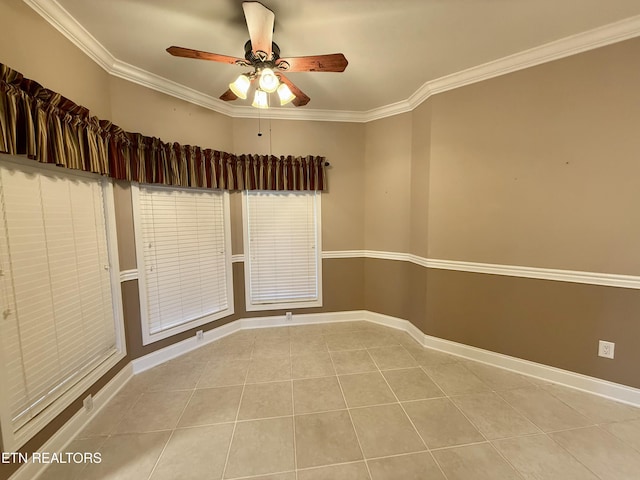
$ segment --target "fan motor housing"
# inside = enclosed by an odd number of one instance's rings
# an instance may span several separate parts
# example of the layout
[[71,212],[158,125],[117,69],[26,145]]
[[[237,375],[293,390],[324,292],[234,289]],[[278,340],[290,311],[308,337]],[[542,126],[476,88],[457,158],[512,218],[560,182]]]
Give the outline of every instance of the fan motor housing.
[[280,57],[280,49],[278,45],[274,42],[272,42],[272,53],[271,58],[267,58],[266,55],[263,57],[259,55],[260,54],[265,52],[258,52],[258,55],[254,53],[252,47],[251,40],[248,40],[244,46],[245,53],[244,57],[249,63],[257,67],[266,67],[273,68],[274,64]]

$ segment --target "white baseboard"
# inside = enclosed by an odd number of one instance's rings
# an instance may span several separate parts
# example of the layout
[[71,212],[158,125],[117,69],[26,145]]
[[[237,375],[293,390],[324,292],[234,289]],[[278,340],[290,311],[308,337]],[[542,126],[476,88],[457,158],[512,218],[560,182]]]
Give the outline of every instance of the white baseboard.
[[[130,362],[110,380],[93,398],[93,408],[89,413],[82,408],[68,420],[38,451],[41,452],[62,452],[68,445],[99,411],[116,395],[133,376],[133,370]],[[48,465],[44,463],[33,463],[30,461],[17,470],[10,478],[10,480],[30,480],[34,479],[43,472]]]
[[261,317],[237,320],[221,327],[205,332],[205,340],[197,343],[195,338],[180,342],[133,361],[133,372],[138,373],[237,331],[247,329],[364,320],[404,331],[426,348],[430,348],[460,357],[480,362],[546,381],[556,383],[617,401],[640,407],[640,389],[635,388],[529,361],[427,335],[422,332],[408,320],[363,310],[355,311],[309,314],[295,314],[292,322],[287,322],[284,316]]
[[285,315],[239,319],[216,328],[204,332],[203,340],[198,341],[195,336],[143,356],[132,361],[133,373],[137,374],[161,364],[240,330],[284,326],[293,326],[298,325],[361,320],[367,312],[353,311],[344,312],[309,314],[297,314],[293,315],[292,321],[287,321]]
[[[524,375],[551,382],[631,405],[640,407],[640,389],[627,386],[498,353],[427,335],[422,332],[409,321],[373,312],[363,310],[312,314],[295,314],[292,321],[287,321],[285,316],[276,316],[239,319],[204,333],[204,340],[198,341],[194,337],[166,347],[134,360],[115,376],[94,398],[94,408],[90,415],[82,410],[77,413],[53,436],[43,446],[39,451],[48,452],[61,451],[82,429],[89,421],[126,383],[133,375],[168,361],[240,330],[351,321],[367,321],[406,332],[422,346],[467,359],[480,362]],[[46,465],[26,463],[9,480],[26,480],[34,478],[39,475]]]

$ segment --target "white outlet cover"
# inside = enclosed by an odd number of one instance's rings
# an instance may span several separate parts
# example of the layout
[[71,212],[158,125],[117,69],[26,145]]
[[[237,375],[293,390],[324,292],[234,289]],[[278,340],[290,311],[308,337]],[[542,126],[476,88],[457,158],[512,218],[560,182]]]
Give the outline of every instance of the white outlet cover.
[[598,355],[601,357],[612,359],[614,358],[615,344],[614,342],[604,341],[599,341]]

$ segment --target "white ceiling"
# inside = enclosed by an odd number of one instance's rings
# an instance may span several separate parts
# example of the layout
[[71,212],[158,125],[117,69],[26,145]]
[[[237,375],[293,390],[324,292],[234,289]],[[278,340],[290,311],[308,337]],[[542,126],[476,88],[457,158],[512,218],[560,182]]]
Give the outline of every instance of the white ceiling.
[[[615,41],[640,35],[640,0],[264,0],[263,4],[275,12],[274,41],[280,46],[282,57],[343,52],[350,63],[344,73],[291,73],[287,75],[312,99],[308,106],[295,109],[361,118],[368,113],[407,109],[426,87],[456,73],[475,71],[477,77],[493,65],[505,72],[505,56],[512,70],[525,66]],[[248,101],[237,100],[230,106],[216,99],[243,69],[234,65],[172,57],[164,49],[173,45],[240,57],[244,56],[243,46],[248,37],[240,0],[56,0],[24,0],[36,10],[81,46],[113,61],[113,73],[173,94],[205,103],[212,109],[249,117]],[[283,107],[293,115],[295,107]]]

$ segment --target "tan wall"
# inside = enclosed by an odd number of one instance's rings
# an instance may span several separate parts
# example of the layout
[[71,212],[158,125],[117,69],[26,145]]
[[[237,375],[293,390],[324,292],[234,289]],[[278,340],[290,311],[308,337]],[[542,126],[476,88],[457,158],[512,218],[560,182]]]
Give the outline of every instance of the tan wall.
[[[325,156],[331,165],[327,170],[329,189],[322,196],[322,233],[323,251],[343,250],[355,250],[364,248],[364,173],[365,169],[363,148],[365,129],[364,124],[337,122],[265,120],[260,121],[262,136],[258,136],[259,124],[257,119],[233,119],[233,153],[250,153],[284,155],[316,155]],[[242,252],[242,233],[240,229],[234,240],[234,252]]]
[[[640,309],[640,294],[637,290],[473,273],[428,269],[428,309],[425,321],[415,324],[423,331],[434,336],[626,385],[640,389],[640,379],[638,375],[640,324],[637,320]],[[616,342],[614,361],[597,356],[598,339]]]
[[640,222],[632,212],[640,200],[637,180],[640,176],[640,136],[637,131],[640,120],[640,70],[636,61],[640,56],[640,39],[635,39],[436,95],[432,100],[429,218],[429,257],[433,258],[625,274],[640,274]]
[[428,219],[429,197],[429,175],[431,151],[431,130],[432,100],[428,99],[415,109],[412,113],[411,159],[410,184],[410,201],[411,209],[410,226],[409,253],[422,257],[428,257]]
[[[325,155],[332,164],[329,170],[329,193],[323,196],[323,250],[376,250],[411,253],[434,258],[621,273],[640,274],[640,225],[632,211],[638,200],[640,138],[635,130],[640,123],[640,69],[640,38],[437,95],[412,112],[365,124],[322,122],[262,121],[263,137],[258,137],[257,120],[229,118],[109,76],[21,2],[0,0],[0,61],[126,129],[172,141],[243,153],[306,154]],[[637,355],[639,294],[634,290],[431,270],[404,262],[356,259],[323,260],[325,307],[311,311],[370,310],[412,320],[425,333],[639,387],[634,371],[640,360]],[[136,281],[122,284],[129,355],[125,362],[195,334],[193,330],[142,348]],[[134,268],[130,194],[126,184],[116,186],[121,267]],[[205,326],[206,330],[245,315],[242,263],[234,264],[236,315]],[[75,404],[24,448],[37,448],[80,407]],[[239,194],[232,194],[234,253],[242,252]],[[602,338],[616,342],[616,360],[612,362],[595,357],[596,340]],[[94,392],[117,372],[124,362],[90,389]],[[259,315],[283,314],[279,311]]]
[[[640,38],[437,95],[412,112],[411,225],[408,231],[412,253],[430,258],[638,275],[640,271],[640,226],[630,206],[640,203],[636,179],[640,177],[640,137],[634,131],[640,123],[640,71],[635,60],[640,54]],[[638,290],[429,269],[382,260],[365,261],[365,308],[409,320],[427,334],[639,388],[637,377],[640,299]],[[598,339],[616,342],[616,359],[612,361],[596,357]],[[397,192],[386,201],[400,207],[406,203],[406,192]],[[429,142],[423,142],[424,129],[431,129]],[[429,208],[427,222],[421,214],[425,205]],[[421,190],[426,176],[428,194]]]
[[0,0],[0,62],[21,73],[26,77],[35,80],[43,86],[59,93],[76,103],[90,109],[92,114],[102,119],[111,119],[109,99],[109,75],[61,34],[51,26],[22,1],[10,0]]
[[398,252],[409,252],[410,246],[411,197],[412,113],[407,113],[371,122],[366,124],[365,153],[364,229],[365,249],[372,250]]
[[147,136],[158,137],[167,142],[177,142],[184,145],[194,145],[228,152],[232,150],[232,123],[229,117],[173,97],[112,76],[110,80],[111,88],[110,98],[114,123],[127,131],[141,133]]

